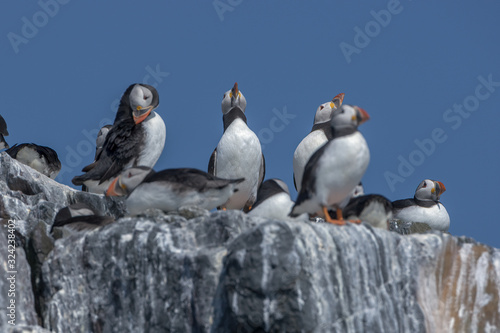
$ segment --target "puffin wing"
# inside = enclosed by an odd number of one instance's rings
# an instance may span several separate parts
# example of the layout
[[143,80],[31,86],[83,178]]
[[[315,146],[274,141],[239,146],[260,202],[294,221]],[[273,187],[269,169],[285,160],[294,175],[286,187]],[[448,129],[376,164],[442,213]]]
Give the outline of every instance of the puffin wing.
[[217,148],[215,148],[210,158],[208,168],[208,173],[214,176],[215,176],[217,162]]
[[263,154],[262,152],[262,157],[261,164],[259,172],[259,177],[258,188],[260,187],[265,177],[265,159]]

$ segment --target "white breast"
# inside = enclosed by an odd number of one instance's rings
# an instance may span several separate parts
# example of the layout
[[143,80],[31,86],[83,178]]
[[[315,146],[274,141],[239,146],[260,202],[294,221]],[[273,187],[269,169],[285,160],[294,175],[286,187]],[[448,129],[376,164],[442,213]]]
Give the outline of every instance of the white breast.
[[232,123],[225,131],[217,147],[217,157],[215,173],[217,177],[229,179],[234,179],[244,177],[246,180],[238,185],[239,191],[234,194],[229,200],[225,206],[229,209],[242,209],[249,198],[256,198],[259,176],[260,167],[262,162],[262,152],[260,142],[258,138],[241,119],[236,119]]
[[316,183],[316,194],[320,203],[326,206],[336,205],[342,202],[345,198],[351,194],[353,190],[360,182],[368,166],[370,158],[369,150],[365,140],[360,132],[356,132],[350,135],[337,138],[329,142],[322,156],[318,161]]
[[444,231],[448,231],[450,223],[450,219],[446,209],[441,203],[439,203],[430,207],[422,207],[417,205],[404,208],[395,212],[393,218],[402,220],[408,222],[419,222],[428,224],[432,229],[437,230]]
[[290,198],[288,194],[284,193],[278,193],[267,199],[249,212],[248,214],[252,216],[257,216],[272,219],[276,219],[280,221],[295,220],[308,220],[308,214],[303,214],[295,218],[290,218],[288,215],[293,207],[294,203]]
[[294,175],[295,181],[297,187],[297,191],[300,192],[301,184],[304,170],[308,160],[313,154],[319,148],[328,141],[326,136],[323,131],[319,130],[315,130],[307,135],[299,144],[296,149],[294,153],[293,164]]
[[147,166],[153,168],[160,156],[164,148],[166,137],[166,129],[165,124],[163,120],[159,114],[155,113],[155,116],[143,122],[145,136],[144,141],[143,147],[141,151],[137,160],[136,164],[142,166]]

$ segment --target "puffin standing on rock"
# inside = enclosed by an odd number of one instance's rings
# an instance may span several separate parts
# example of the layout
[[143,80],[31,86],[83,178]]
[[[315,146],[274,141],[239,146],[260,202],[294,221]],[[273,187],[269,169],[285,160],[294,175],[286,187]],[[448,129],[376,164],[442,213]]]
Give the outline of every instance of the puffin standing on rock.
[[442,182],[428,179],[424,179],[418,186],[413,199],[408,199],[398,200],[393,202],[393,211],[394,219],[398,219],[404,222],[414,222],[425,223],[432,229],[446,232],[449,228],[450,222],[450,218],[445,207],[439,202],[440,195],[447,190]]
[[82,171],[87,173],[80,176],[74,177],[72,181],[74,185],[85,185],[90,192],[103,193],[108,188],[111,181],[125,169],[135,166],[153,167],[159,158],[163,150],[166,137],[166,130],[164,121],[154,110],[159,104],[159,96],[157,91],[154,87],[144,84],[133,84],[126,89],[121,99],[117,114],[113,125],[107,134],[101,151],[97,156],[95,162],[85,167]]
[[[352,194],[354,190],[361,180],[369,164],[370,156],[367,144],[363,136],[358,130],[358,126],[368,120],[369,116],[366,111],[356,106],[342,105],[341,107],[333,111],[331,120],[332,134],[332,139],[325,144],[314,153],[307,163],[305,168],[300,191],[296,202],[292,209],[290,216],[294,217],[305,212],[311,214],[322,211],[327,222],[341,225],[345,224],[342,213],[342,208],[348,203],[347,197]],[[327,211],[329,207],[335,208],[337,213],[337,219],[332,219]],[[357,223],[361,221],[351,221]]]
[[244,178],[236,179],[222,179],[211,175],[201,170],[189,168],[168,169],[157,172],[149,168],[140,166],[125,170],[111,183],[106,193],[107,196],[120,196],[129,195],[126,201],[127,209],[131,215],[137,215],[149,208],[154,208],[166,211],[175,211],[184,206],[197,206],[209,210],[224,204],[238,189]]
[[309,159],[315,151],[332,138],[331,124],[330,123],[333,109],[334,111],[341,106],[345,95],[344,93],[340,93],[332,99],[332,101],[321,104],[318,108],[315,115],[313,126],[310,133],[300,142],[295,151],[293,159],[294,181],[295,187],[299,193],[300,190],[304,169]]
[[244,211],[249,211],[256,200],[258,189],[264,178],[265,174],[265,162],[260,142],[257,136],[248,126],[245,114],[246,104],[246,100],[239,88],[236,82],[232,89],[225,93],[222,102],[222,107],[224,132],[217,146],[210,157],[208,169],[208,173],[217,177],[227,179],[246,178],[239,186],[239,191],[232,196],[229,201],[220,207],[223,209],[244,209]]

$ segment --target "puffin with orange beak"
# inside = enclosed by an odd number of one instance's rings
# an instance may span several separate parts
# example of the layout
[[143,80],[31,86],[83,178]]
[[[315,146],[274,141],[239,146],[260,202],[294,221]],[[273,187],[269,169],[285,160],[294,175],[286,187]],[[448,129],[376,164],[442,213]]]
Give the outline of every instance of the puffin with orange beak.
[[408,199],[398,200],[393,202],[393,215],[394,219],[398,219],[405,222],[418,222],[428,224],[433,230],[448,231],[450,223],[450,218],[445,208],[439,200],[442,193],[443,193],[447,190],[442,182],[428,179],[424,179],[418,186],[413,199]]
[[159,96],[157,90],[152,86],[145,84],[131,84],[123,94],[114,123],[107,134],[102,149],[96,157],[95,162],[83,168],[84,175],[74,177],[72,181],[74,185],[85,185],[90,192],[102,194],[106,191],[112,180],[124,170],[131,167],[142,166],[153,168],[164,148],[166,136],[166,128],[163,119],[154,110],[159,104]]
[[300,190],[304,169],[307,162],[314,152],[332,138],[332,133],[330,123],[333,110],[339,108],[342,104],[344,97],[344,93],[340,93],[334,97],[331,101],[321,104],[317,109],[314,120],[314,123],[310,133],[300,142],[295,151],[293,156],[294,184],[297,191],[299,192]]
[[[370,154],[368,146],[363,136],[358,130],[358,126],[368,120],[369,116],[366,111],[359,107],[345,104],[332,111],[331,121],[332,139],[319,148],[311,157],[305,167],[300,190],[296,202],[289,215],[295,217],[303,213],[316,214],[323,214],[327,222],[339,225],[345,225],[342,212],[354,190],[361,180],[369,164]],[[328,213],[329,208],[336,209],[336,218],[332,218]],[[357,220],[352,222],[361,223]]]

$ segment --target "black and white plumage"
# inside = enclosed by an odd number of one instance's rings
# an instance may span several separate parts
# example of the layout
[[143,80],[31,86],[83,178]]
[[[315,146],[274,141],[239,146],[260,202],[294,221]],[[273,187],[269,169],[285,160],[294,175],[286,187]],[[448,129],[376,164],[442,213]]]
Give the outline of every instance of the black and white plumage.
[[303,173],[307,162],[314,152],[332,138],[332,134],[330,120],[331,122],[332,111],[341,106],[345,95],[344,93],[340,93],[332,99],[332,101],[321,104],[318,108],[315,115],[313,126],[310,133],[300,142],[295,151],[293,159],[294,181],[295,187],[299,193],[300,191]]
[[[343,225],[345,223],[342,217],[342,205],[347,204],[346,198],[350,195],[361,180],[369,164],[370,156],[367,144],[363,136],[357,129],[358,125],[369,119],[368,114],[361,108],[344,104],[332,113],[332,118],[331,122],[333,137],[314,153],[306,165],[302,181],[302,185],[296,202],[290,214],[292,217],[304,213],[312,214],[322,210],[327,222]],[[332,219],[326,210],[330,207],[336,209],[338,219]]]
[[61,169],[61,163],[56,152],[51,148],[44,146],[40,146],[33,143],[25,143],[21,144],[17,144],[6,150],[6,153],[10,155],[11,157],[43,174],[51,179],[55,179]]
[[264,178],[265,174],[265,162],[260,142],[257,136],[247,125],[247,120],[245,115],[246,99],[238,88],[238,84],[236,82],[232,89],[226,92],[223,98],[222,105],[224,132],[217,146],[213,152],[209,161],[208,172],[212,175],[226,179],[245,178],[245,181],[239,185],[239,191],[232,196],[221,208],[226,209],[243,209],[247,212],[256,200],[258,189]]
[[76,203],[60,209],[55,217],[54,222],[51,228],[51,233],[56,228],[65,226],[75,231],[92,230],[109,224],[115,222],[115,218],[108,216],[102,216],[87,204],[83,203]]
[[164,148],[166,133],[165,124],[160,116],[154,110],[159,104],[159,95],[154,87],[144,84],[133,84],[126,90],[121,99],[119,108],[113,125],[107,134],[101,151],[97,156],[95,162],[87,166],[82,171],[87,172],[80,176],[74,177],[72,181],[74,185],[86,185],[90,192],[103,193],[109,186],[111,180],[117,176],[124,170],[133,166],[141,166],[153,167],[159,158]]
[[[248,213],[248,215],[268,218],[283,221],[292,219],[288,215],[294,204],[290,197],[288,186],[281,179],[269,179],[262,183],[258,190],[257,199],[252,208]],[[308,214],[303,214],[291,220],[295,220],[308,221]]]
[[369,224],[374,227],[387,230],[389,222],[393,215],[392,211],[393,207],[392,202],[382,195],[374,194],[369,194],[367,195],[362,195],[351,198],[347,206],[343,210],[343,215],[345,219],[352,220],[360,220]]
[[443,193],[447,190],[442,182],[428,179],[424,179],[418,186],[413,199],[408,199],[398,200],[393,202],[393,215],[394,219],[398,219],[405,222],[414,222],[425,223],[429,225],[429,227],[435,230],[448,231],[450,223],[450,218],[446,209],[439,200],[442,193]]
[[106,125],[102,127],[99,132],[96,139],[96,151],[94,160],[97,160],[97,158],[100,154],[104,146],[105,140],[110,129],[111,129],[112,125]]
[[6,122],[2,116],[0,114],[0,150],[2,149],[9,148],[9,146],[4,137],[9,135]]
[[125,170],[111,183],[106,195],[111,196],[118,196],[129,195],[126,201],[127,209],[131,215],[137,215],[149,208],[154,208],[166,211],[175,211],[184,206],[197,206],[209,210],[224,204],[238,190],[239,184],[243,182],[245,178],[235,179],[222,179],[211,175],[201,170],[189,168],[168,169],[156,172],[146,167],[136,167]]

